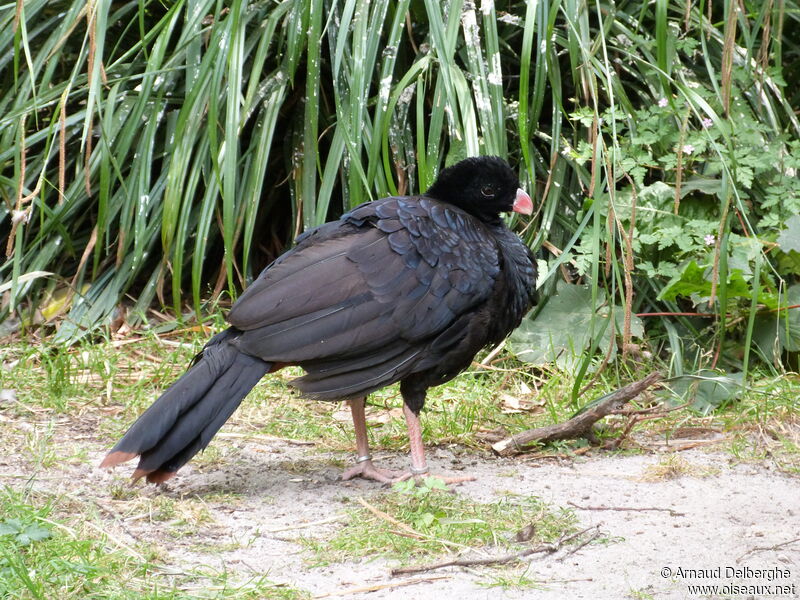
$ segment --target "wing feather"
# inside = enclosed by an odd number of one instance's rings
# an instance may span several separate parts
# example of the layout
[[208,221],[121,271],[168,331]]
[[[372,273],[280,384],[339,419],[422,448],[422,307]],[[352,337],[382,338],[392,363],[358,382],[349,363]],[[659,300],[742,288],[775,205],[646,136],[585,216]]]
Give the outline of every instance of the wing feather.
[[357,207],[339,221],[304,235],[297,247],[270,265],[236,302],[227,319],[242,332],[236,342],[241,349],[264,360],[300,364],[309,374],[295,382],[302,391],[320,397],[345,397],[378,388],[409,375],[419,362],[431,363],[430,349],[450,347],[460,339],[464,316],[489,299],[499,273],[499,259],[493,238],[482,223],[456,208],[425,197],[415,198],[389,198]]

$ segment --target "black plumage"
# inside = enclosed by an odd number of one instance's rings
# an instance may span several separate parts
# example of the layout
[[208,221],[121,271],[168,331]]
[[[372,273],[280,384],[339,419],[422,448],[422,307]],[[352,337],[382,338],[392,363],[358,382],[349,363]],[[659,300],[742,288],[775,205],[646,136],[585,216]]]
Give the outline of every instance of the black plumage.
[[[196,359],[194,366],[148,409],[104,459],[103,466],[110,466],[139,455],[140,461],[134,476],[163,482],[206,445],[252,387],[265,374],[289,364],[302,366],[307,374],[293,381],[293,385],[310,397],[323,400],[362,399],[371,392],[398,381],[411,421],[422,408],[427,388],[449,380],[468,366],[481,347],[501,341],[520,321],[531,302],[536,272],[528,248],[501,222],[500,212],[531,212],[532,205],[509,166],[496,156],[467,159],[443,171],[432,187],[422,196],[388,198],[360,205],[337,220],[300,235],[296,246],[273,262],[242,294],[227,316],[231,327],[213,337]],[[354,419],[360,451],[367,446],[354,408]],[[412,457],[418,473],[424,466],[424,457],[414,456],[412,439]]]

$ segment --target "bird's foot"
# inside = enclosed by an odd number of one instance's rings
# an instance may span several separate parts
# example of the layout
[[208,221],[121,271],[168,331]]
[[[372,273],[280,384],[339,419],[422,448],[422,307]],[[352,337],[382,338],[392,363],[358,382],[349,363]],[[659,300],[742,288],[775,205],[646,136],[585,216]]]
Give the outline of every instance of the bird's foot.
[[358,477],[374,480],[384,484],[392,484],[412,479],[419,484],[430,478],[442,481],[445,485],[452,485],[475,480],[475,476],[470,475],[454,476],[447,476],[429,473],[427,469],[419,470],[412,468],[406,471],[394,471],[377,467],[372,462],[371,458],[367,455],[359,459],[355,465],[344,471],[341,475],[341,479],[346,481]]
[[358,463],[352,467],[344,471],[341,476],[341,480],[348,480],[357,477],[361,477],[367,479],[371,479],[383,483],[388,484],[400,481],[405,478],[404,473],[380,468],[373,465],[371,460],[367,460]]

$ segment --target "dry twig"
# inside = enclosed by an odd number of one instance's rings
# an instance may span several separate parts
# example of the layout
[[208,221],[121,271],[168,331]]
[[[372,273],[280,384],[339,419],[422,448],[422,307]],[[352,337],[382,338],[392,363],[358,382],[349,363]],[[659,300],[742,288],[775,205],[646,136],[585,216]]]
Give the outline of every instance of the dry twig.
[[439,580],[450,579],[450,576],[435,576],[415,579],[411,579],[403,581],[384,584],[378,584],[369,586],[350,588],[343,590],[314,596],[314,600],[318,599],[336,596],[341,596],[360,593],[365,593],[414,585],[420,583],[426,583]]
[[330,518],[288,526],[266,530],[267,533],[275,533],[308,528],[342,521],[345,515],[339,514]]
[[518,561],[530,555],[542,553],[551,554],[557,552],[567,543],[579,538],[591,530],[595,530],[586,542],[581,544],[579,548],[599,537],[599,526],[595,525],[568,536],[563,536],[555,542],[542,544],[517,552],[494,557],[467,559],[456,559],[425,565],[392,569],[391,574],[394,576],[404,574],[410,574],[424,572],[452,566],[481,566],[503,564]]
[[595,531],[591,535],[587,537],[577,545],[572,548],[557,559],[560,562],[569,556],[574,555],[582,549],[600,536],[599,526],[594,526],[596,527]]
[[592,437],[592,426],[598,421],[608,415],[620,410],[624,404],[636,397],[648,388],[661,380],[661,375],[657,373],[652,373],[643,379],[627,385],[612,393],[604,400],[571,418],[566,422],[525,431],[492,445],[493,450],[502,457],[521,452],[525,446],[535,443],[546,443],[558,440]]
[[622,511],[645,512],[651,511],[668,512],[672,516],[685,516],[685,513],[679,512],[669,508],[649,507],[621,507],[599,506],[581,506],[573,502],[569,501],[568,504],[580,510],[595,511]]
[[435,542],[445,546],[456,548],[467,548],[464,545],[420,533],[408,525],[371,505],[361,497],[357,497],[356,501],[379,518],[388,522],[398,527],[402,531],[390,530],[393,534],[420,540],[426,540]]
[[418,539],[425,539],[425,536],[416,531],[412,528],[404,523],[396,519],[390,515],[374,507],[361,497],[357,497],[356,501],[379,518],[389,522],[398,527],[411,537]]
[[800,542],[800,537],[798,537],[772,546],[766,547],[757,547],[753,548],[740,556],[736,559],[737,563],[743,558],[750,555],[758,552],[767,551],[774,551],[778,549],[795,543]]

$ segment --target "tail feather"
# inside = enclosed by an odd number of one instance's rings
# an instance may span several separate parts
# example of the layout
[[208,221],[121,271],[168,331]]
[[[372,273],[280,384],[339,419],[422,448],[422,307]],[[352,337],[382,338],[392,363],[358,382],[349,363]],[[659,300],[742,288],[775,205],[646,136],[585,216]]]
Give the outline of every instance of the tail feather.
[[268,363],[244,354],[238,354],[232,365],[225,370],[222,374],[189,411],[184,414],[153,448],[142,452],[137,468],[147,471],[162,469],[174,472],[198,452],[206,447],[216,433],[238,407],[242,400],[268,370]]
[[205,448],[216,433],[238,407],[242,400],[270,368],[271,364],[241,352],[226,342],[227,336],[220,336],[209,343],[195,364],[150,407],[145,411],[101,463],[100,467],[110,467],[135,457],[140,456],[134,479],[144,476],[150,481],[159,482],[168,479],[199,451]]

